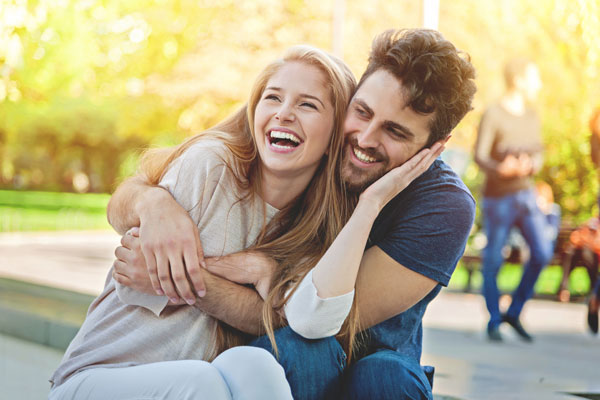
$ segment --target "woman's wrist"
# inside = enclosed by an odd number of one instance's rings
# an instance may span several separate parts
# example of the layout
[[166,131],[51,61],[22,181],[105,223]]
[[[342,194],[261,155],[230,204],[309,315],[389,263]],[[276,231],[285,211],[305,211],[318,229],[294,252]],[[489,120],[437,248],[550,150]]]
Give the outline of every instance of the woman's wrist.
[[369,220],[374,221],[380,212],[382,207],[374,201],[370,199],[360,198],[354,212],[358,213],[366,218],[371,219]]

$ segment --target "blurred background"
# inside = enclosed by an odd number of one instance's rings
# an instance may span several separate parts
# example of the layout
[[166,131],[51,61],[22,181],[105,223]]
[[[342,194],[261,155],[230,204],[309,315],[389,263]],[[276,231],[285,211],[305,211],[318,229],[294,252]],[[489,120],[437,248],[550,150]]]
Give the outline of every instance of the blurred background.
[[[388,28],[434,27],[470,56],[477,70],[477,92],[473,109],[455,130],[444,156],[460,175],[479,201],[484,175],[471,159],[479,121],[485,108],[504,93],[503,64],[516,56],[526,56],[538,65],[543,85],[537,104],[543,127],[545,165],[536,178],[549,183],[562,212],[563,226],[574,227],[597,215],[598,178],[590,157],[589,115],[600,105],[600,6],[599,0],[366,0],[0,0],[0,279],[0,330],[9,336],[0,336],[2,387],[12,388],[15,398],[38,398],[49,390],[45,381],[83,319],[88,303],[101,289],[118,239],[106,221],[105,210],[110,194],[121,180],[135,172],[140,154],[148,147],[173,145],[221,120],[245,101],[255,77],[262,67],[292,45],[306,42],[341,55],[358,77],[365,67],[372,37]],[[480,400],[498,376],[498,388],[519,380],[546,390],[597,391],[597,354],[587,350],[598,344],[585,341],[584,304],[532,303],[535,311],[527,322],[542,339],[536,348],[510,343],[508,352],[477,339],[486,319],[481,297],[468,294],[457,297],[444,291],[426,318],[426,361],[443,368],[438,386],[445,393],[475,393]],[[468,248],[450,283],[450,290],[476,292],[481,285],[478,253],[485,244],[479,210]],[[556,299],[563,275],[563,267],[556,261],[542,272],[535,289],[538,296]],[[591,277],[584,268],[576,268],[563,283],[579,303],[590,289]],[[522,272],[519,258],[505,265],[497,279],[501,291],[506,292],[517,286]],[[490,350],[506,363],[495,369],[485,367]],[[24,395],[33,381],[40,385],[37,394]],[[517,366],[523,367],[522,379],[510,373]],[[561,346],[572,356],[555,351]],[[564,376],[567,381],[551,386]],[[448,371],[462,371],[457,377]],[[550,399],[545,391],[539,398]]]

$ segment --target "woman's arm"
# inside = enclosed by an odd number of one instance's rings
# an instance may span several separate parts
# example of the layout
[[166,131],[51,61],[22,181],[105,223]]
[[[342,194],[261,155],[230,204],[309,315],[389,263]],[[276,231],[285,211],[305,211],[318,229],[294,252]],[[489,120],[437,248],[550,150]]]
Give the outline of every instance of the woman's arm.
[[423,150],[401,166],[392,170],[374,183],[361,194],[358,204],[349,220],[319,262],[301,283],[286,305],[285,310],[289,326],[302,336],[312,339],[337,334],[350,310],[359,267],[371,228],[378,214],[388,202],[425,171],[441,153],[443,149],[442,143],[436,143],[432,148]]

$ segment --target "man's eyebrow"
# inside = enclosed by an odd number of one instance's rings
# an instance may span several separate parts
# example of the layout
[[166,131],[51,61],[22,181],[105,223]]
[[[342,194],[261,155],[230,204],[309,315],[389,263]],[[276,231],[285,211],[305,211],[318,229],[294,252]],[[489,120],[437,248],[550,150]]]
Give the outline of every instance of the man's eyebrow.
[[374,114],[374,112],[371,107],[369,107],[365,101],[359,98],[355,98],[354,100],[353,98],[353,102],[358,104],[363,108],[365,112],[371,116],[375,115]]
[[400,131],[408,138],[406,139],[412,139],[416,136],[415,135],[409,128],[403,125],[397,123],[393,121],[386,120],[384,123],[384,127],[385,126],[389,129]]
[[[301,92],[300,97],[311,99],[313,99],[319,102],[324,109],[325,107],[325,106],[323,102],[317,97],[312,95],[302,93]],[[265,88],[265,92],[267,90],[281,91],[282,89],[279,87],[271,86]]]
[[[407,127],[396,122],[387,120],[383,124],[386,128],[401,131],[408,139],[412,139],[417,136]],[[359,98],[355,98],[352,102],[359,104],[363,108],[365,112],[372,116],[374,115],[374,111],[369,107],[365,101]]]

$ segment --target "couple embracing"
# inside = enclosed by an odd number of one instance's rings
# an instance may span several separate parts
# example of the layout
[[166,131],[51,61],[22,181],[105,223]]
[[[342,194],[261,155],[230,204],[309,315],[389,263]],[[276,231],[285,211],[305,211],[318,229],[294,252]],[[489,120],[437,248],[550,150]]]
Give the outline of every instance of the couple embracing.
[[474,70],[467,57],[434,30],[387,31],[374,39],[367,69],[358,83],[343,61],[310,46],[291,47],[282,58],[268,65],[256,79],[247,104],[227,120],[173,148],[155,150],[144,155],[138,176],[123,183],[112,197],[108,210],[109,222],[124,235],[103,292],[95,299],[81,328],[51,379],[50,399],[402,399],[431,399],[431,371],[421,367],[422,317],[428,304],[447,283],[463,252],[474,217],[475,201],[455,173],[439,157],[452,130],[470,109],[475,90]]

